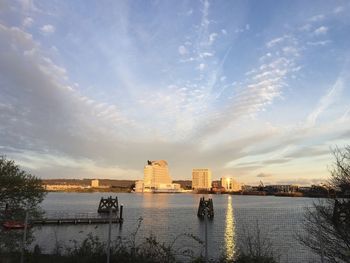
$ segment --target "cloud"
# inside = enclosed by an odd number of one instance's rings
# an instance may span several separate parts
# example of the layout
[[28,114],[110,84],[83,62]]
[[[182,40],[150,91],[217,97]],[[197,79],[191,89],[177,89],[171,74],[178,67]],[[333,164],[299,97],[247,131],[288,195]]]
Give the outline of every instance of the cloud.
[[350,139],[350,130],[344,132],[337,138],[342,139]]
[[[177,45],[170,39],[168,45],[161,46],[164,27],[168,35],[170,26],[179,31],[179,23],[159,23],[164,17],[157,14],[139,27],[145,32],[134,34],[134,21],[128,19],[134,10],[128,10],[122,23],[112,24],[114,34],[108,35],[106,41],[101,41],[101,30],[84,43],[79,42],[74,43],[79,49],[70,48],[69,61],[64,56],[68,53],[53,54],[45,41],[39,44],[25,31],[8,27],[9,34],[1,33],[1,42],[6,44],[0,55],[1,78],[0,101],[0,146],[2,152],[7,152],[46,177],[61,174],[95,176],[100,171],[116,178],[126,174],[141,178],[144,160],[161,158],[169,160],[171,173],[175,177],[189,177],[192,166],[212,167],[217,177],[224,172],[253,177],[268,165],[270,173],[275,174],[285,161],[285,167],[293,167],[297,162],[288,163],[288,154],[297,154],[297,148],[281,153],[286,145],[298,148],[307,141],[315,145],[325,133],[329,139],[335,130],[325,131],[331,126],[299,127],[295,119],[300,116],[299,107],[293,115],[293,123],[282,116],[290,114],[280,110],[280,104],[288,106],[290,94],[299,95],[298,83],[289,83],[290,79],[307,59],[298,43],[305,44],[307,40],[293,34],[305,34],[291,30],[281,37],[272,40],[268,43],[259,43],[254,32],[248,32],[251,38],[240,39],[240,34],[234,34],[235,24],[224,30],[220,20],[214,21],[216,12],[211,13],[211,2],[202,0],[199,10],[202,16],[199,24],[189,26],[178,36],[183,37]],[[55,58],[63,63],[77,62],[76,68],[93,59],[108,61],[106,68],[100,68],[103,76],[97,74],[91,89],[80,83],[77,87],[69,78],[87,81],[74,70],[68,73],[72,65],[57,64]],[[256,48],[253,56],[234,50],[249,40]],[[94,61],[85,65],[79,74],[85,74],[103,64]],[[68,42],[57,43],[58,49],[64,51],[65,44],[71,44],[81,35],[67,37]],[[91,28],[87,19],[84,26],[77,24],[77,30]],[[243,22],[241,30],[251,30],[250,25]],[[119,24],[123,24],[123,33],[119,35],[117,28]],[[112,79],[113,85],[107,91],[103,84],[110,84]],[[310,32],[314,31],[316,23],[310,23]],[[180,56],[181,62],[180,68],[174,61]],[[237,67],[236,59],[246,62]],[[119,48],[119,42],[123,42],[126,48]],[[110,29],[107,24],[103,34]],[[30,161],[25,156],[35,156]],[[258,136],[269,132],[269,136]],[[23,15],[17,22],[27,15]],[[281,103],[273,105],[277,101]]]
[[320,156],[328,155],[330,154],[330,150],[326,148],[322,147],[302,147],[297,150],[291,153],[286,155],[285,157],[290,158],[303,158],[307,157],[310,158],[314,158]]
[[211,45],[213,44],[218,35],[217,33],[212,33],[209,35],[209,39],[208,44]]
[[328,28],[324,26],[322,26],[320,27],[316,29],[315,28],[314,34],[317,35],[323,35],[327,33],[328,32]]
[[285,37],[277,37],[279,38],[275,38],[271,40],[269,42],[268,41],[266,45],[269,49],[270,48],[278,44],[279,43],[280,43],[285,40]]
[[203,71],[206,67],[207,66],[203,63],[202,63],[198,65],[198,69],[201,71]]
[[317,22],[322,20],[326,17],[322,14],[318,15],[316,15],[310,18],[309,21],[313,22]]
[[210,52],[204,52],[199,54],[200,58],[203,58],[212,57],[214,54]]
[[202,18],[201,22],[201,26],[206,30],[208,27],[210,23],[209,19],[208,18],[210,4],[208,0],[205,0],[203,3]]
[[29,27],[33,24],[34,20],[30,17],[27,17],[23,20],[22,25],[25,27]]
[[306,24],[300,27],[299,30],[302,31],[310,31],[312,27],[312,25],[308,23],[309,24]]
[[281,164],[286,163],[291,161],[291,159],[289,158],[281,158],[279,159],[274,159],[263,161],[263,164],[266,165],[277,164]]
[[273,174],[260,173],[255,177],[262,178],[271,177],[272,175]]
[[309,126],[314,126],[319,116],[331,106],[336,100],[337,99],[344,88],[343,77],[339,76],[335,83],[333,85],[327,92],[319,101],[317,106],[316,107],[309,115],[307,119],[307,122]]
[[[294,57],[298,55],[297,48],[293,47],[293,52],[287,52],[286,56],[274,57],[270,57],[268,62],[261,65],[258,69],[252,70],[250,74],[246,74],[248,77],[244,84],[235,93],[228,106],[222,110],[222,112],[211,115],[208,116],[207,120],[203,122],[196,135],[197,139],[200,133],[204,137],[219,131],[230,125],[230,123],[236,121],[240,118],[255,115],[257,112],[265,110],[268,105],[272,103],[275,98],[280,97],[285,78],[287,77],[289,73],[295,71],[296,67],[294,61]],[[211,124],[215,122],[215,126]]]
[[40,31],[44,34],[51,34],[55,32],[55,27],[52,25],[48,24],[43,26],[40,28]]
[[283,47],[282,50],[286,55],[300,56],[299,55],[299,53],[297,48],[292,46],[285,46],[287,47]]
[[235,33],[242,33],[246,31],[249,31],[250,30],[250,26],[251,25],[247,24],[245,26],[241,28],[237,28],[235,31]]
[[[116,105],[101,104],[92,99],[82,96],[75,90],[73,85],[69,85],[65,69],[56,65],[41,53],[39,44],[34,41],[31,35],[17,28],[9,28],[0,24],[0,39],[2,43],[2,49],[7,51],[0,53],[0,75],[3,85],[0,91],[0,121],[5,129],[0,129],[0,144],[4,153],[8,152],[12,154],[17,153],[22,155],[31,150],[37,157],[46,154],[59,155],[74,159],[81,158],[99,160],[102,155],[106,162],[114,163],[116,154],[124,147],[121,141],[124,128],[133,126],[132,121],[119,112]],[[112,145],[119,145],[118,149]]]
[[307,45],[312,46],[325,46],[333,42],[330,40],[324,40],[322,41],[313,41],[315,42],[309,41],[308,40]]
[[345,8],[341,6],[336,7],[333,11],[333,13],[337,14],[343,12]]
[[191,9],[187,11],[186,14],[188,16],[192,15],[193,13],[193,9]]
[[188,54],[188,52],[187,48],[183,45],[179,46],[178,50],[179,54],[183,56],[184,55]]

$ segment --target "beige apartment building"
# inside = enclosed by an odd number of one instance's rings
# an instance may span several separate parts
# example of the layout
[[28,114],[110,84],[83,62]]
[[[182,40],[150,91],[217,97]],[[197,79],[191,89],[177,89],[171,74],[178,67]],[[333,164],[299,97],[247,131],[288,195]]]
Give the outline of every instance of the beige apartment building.
[[221,185],[221,187],[225,188],[225,191],[230,192],[234,192],[241,191],[242,189],[242,185],[235,180],[234,179],[233,177],[224,177],[220,179]]
[[96,188],[100,187],[99,186],[99,180],[97,179],[92,179],[91,182],[91,187]]
[[200,169],[193,169],[192,172],[192,189],[197,190],[211,190],[212,176],[210,169],[206,168],[202,168]]

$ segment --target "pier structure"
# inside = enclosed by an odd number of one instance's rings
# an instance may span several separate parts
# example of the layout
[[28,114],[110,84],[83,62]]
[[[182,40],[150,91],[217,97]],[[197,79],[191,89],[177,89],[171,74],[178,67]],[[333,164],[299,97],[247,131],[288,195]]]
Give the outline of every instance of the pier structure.
[[115,224],[119,224],[123,223],[123,218],[117,217],[111,217],[113,218],[105,217],[71,217],[67,218],[45,218],[41,219],[31,220],[29,222],[30,225],[54,225],[81,224],[109,224],[110,222]]
[[98,213],[108,213],[113,212],[111,213],[116,213],[119,211],[118,200],[117,195],[115,198],[111,198],[113,197],[111,196],[107,198],[101,197],[101,198],[98,209]]
[[25,228],[23,227],[27,225],[31,226],[40,225],[53,225],[82,224],[122,224],[124,220],[123,219],[123,205],[119,206],[117,197],[113,198],[111,196],[107,198],[101,197],[97,212],[93,213],[66,214],[64,215],[60,214],[52,215],[51,216],[37,219],[29,219],[27,223],[12,221],[5,222],[3,225],[5,228],[12,229]]
[[213,219],[214,215],[214,211],[213,202],[211,198],[210,197],[207,201],[203,196],[200,200],[198,209],[197,216],[200,218],[204,218],[205,216],[210,219]]

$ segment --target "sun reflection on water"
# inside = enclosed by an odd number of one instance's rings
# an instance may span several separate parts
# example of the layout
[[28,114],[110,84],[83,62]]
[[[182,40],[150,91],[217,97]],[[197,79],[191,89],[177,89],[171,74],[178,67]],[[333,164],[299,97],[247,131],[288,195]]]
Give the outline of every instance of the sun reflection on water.
[[229,260],[233,260],[235,253],[235,226],[233,210],[231,197],[232,196],[228,195],[225,225],[225,251],[226,259]]

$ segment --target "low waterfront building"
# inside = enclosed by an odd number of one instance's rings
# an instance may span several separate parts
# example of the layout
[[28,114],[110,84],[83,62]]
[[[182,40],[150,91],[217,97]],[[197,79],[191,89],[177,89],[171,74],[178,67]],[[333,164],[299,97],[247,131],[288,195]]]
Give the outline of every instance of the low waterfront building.
[[264,191],[271,193],[279,193],[277,192],[290,193],[297,192],[299,187],[296,185],[268,185],[264,187]]
[[210,169],[206,168],[202,168],[198,169],[193,169],[192,172],[192,189],[197,190],[210,190],[211,188],[212,178],[211,180],[212,176]]
[[225,189],[226,192],[234,192],[241,191],[242,189],[242,185],[236,181],[233,177],[228,177],[222,177],[220,181],[221,185],[221,187]]
[[43,187],[48,191],[63,191],[77,189],[86,189],[91,187],[89,186],[78,185],[60,184],[44,184]]
[[98,179],[95,179],[91,180],[91,187],[96,188],[100,187],[99,186],[99,180]]

